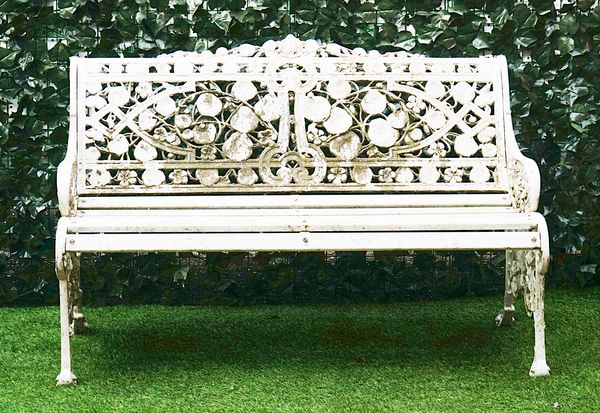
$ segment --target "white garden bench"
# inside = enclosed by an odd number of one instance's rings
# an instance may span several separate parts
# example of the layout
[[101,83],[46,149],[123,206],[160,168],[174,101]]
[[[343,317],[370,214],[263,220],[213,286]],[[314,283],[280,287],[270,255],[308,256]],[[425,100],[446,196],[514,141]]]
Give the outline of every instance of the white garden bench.
[[549,375],[544,346],[544,280],[549,258],[548,235],[544,218],[537,211],[541,179],[535,162],[520,154],[511,124],[507,64],[503,56],[475,58],[430,58],[398,52],[382,54],[288,37],[282,41],[200,53],[179,52],[156,58],[73,58],[71,62],[70,132],[66,158],[58,168],[58,192],[61,215],[56,235],[56,270],[60,283],[62,369],[57,384],[70,384],[76,380],[71,368],[70,334],[84,328],[79,285],[79,255],[87,252],[252,251],[507,250],[505,303],[497,319],[498,324],[512,324],[514,295],[523,290],[527,311],[533,314],[535,329],[535,354],[530,375]]

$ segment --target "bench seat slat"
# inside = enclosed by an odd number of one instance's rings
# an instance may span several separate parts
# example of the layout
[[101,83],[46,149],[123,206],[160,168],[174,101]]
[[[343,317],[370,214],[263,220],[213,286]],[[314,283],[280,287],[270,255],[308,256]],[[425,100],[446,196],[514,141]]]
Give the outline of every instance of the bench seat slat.
[[109,219],[99,219],[95,217],[84,217],[69,219],[67,232],[74,233],[198,233],[225,232],[229,233],[260,232],[299,232],[303,231],[322,232],[389,231],[423,231],[528,230],[536,227],[536,221],[532,214],[483,214],[473,215],[459,214],[449,215],[445,214],[407,215],[365,215],[361,214],[349,215],[269,215],[267,210],[264,215],[246,216],[229,215],[225,216],[214,215],[208,216],[185,216],[156,217],[150,214],[145,216],[113,216]]
[[454,206],[458,207],[467,206],[510,206],[511,200],[507,193],[489,194],[455,194],[402,194],[320,195],[243,195],[229,196],[225,195],[189,196],[132,196],[80,197],[78,203],[78,209],[132,209],[165,208],[169,209],[210,208],[329,208],[390,207],[441,207]]
[[195,220],[199,217],[216,216],[246,216],[250,217],[277,216],[336,215],[409,215],[446,214],[465,214],[469,215],[484,214],[498,214],[515,213],[514,208],[506,206],[488,206],[484,207],[408,207],[400,208],[396,207],[362,208],[263,208],[193,209],[97,209],[79,210],[77,216],[86,217],[125,216],[130,217],[151,215],[160,219],[173,216],[185,216]]
[[162,252],[195,251],[209,252],[234,251],[326,251],[330,250],[343,251],[422,250],[500,250],[526,248],[540,248],[540,233],[524,232],[348,232],[342,233],[328,232],[312,233],[293,232],[289,233],[245,233],[237,234],[233,238],[231,233],[137,234],[68,234],[66,240],[67,251],[86,252]]

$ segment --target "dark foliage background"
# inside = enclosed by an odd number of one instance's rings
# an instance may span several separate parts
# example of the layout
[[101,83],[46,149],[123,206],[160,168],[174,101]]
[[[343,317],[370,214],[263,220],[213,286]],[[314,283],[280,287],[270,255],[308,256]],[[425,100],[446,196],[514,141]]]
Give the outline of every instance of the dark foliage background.
[[[197,51],[247,42],[257,44],[292,33],[303,39],[314,38],[354,47],[404,50],[436,56],[475,56],[489,53],[506,55],[510,64],[512,109],[521,147],[540,164],[543,186],[541,208],[549,221],[553,256],[550,283],[558,284],[597,285],[600,276],[600,126],[598,122],[600,94],[600,8],[595,0],[465,1],[419,0],[415,1],[317,0],[57,0],[0,0],[0,304],[53,303],[57,298],[53,266],[53,236],[56,220],[55,170],[64,153],[67,139],[68,57],[72,55],[103,56],[152,56],[181,49]],[[95,303],[133,302],[198,303],[217,301],[240,302],[299,302],[329,300],[380,300],[429,297],[498,290],[502,285],[503,255],[461,254],[388,254],[349,254],[261,254],[99,255],[86,258],[83,268],[84,289]]]

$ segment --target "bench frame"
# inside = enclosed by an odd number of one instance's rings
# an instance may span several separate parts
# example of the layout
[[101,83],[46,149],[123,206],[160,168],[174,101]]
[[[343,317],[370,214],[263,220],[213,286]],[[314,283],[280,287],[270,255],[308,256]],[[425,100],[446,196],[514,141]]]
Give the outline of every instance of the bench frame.
[[[528,315],[533,315],[535,334],[534,358],[530,371],[531,376],[549,375],[545,352],[544,325],[544,279],[549,263],[549,239],[546,223],[542,215],[537,212],[540,189],[540,175],[536,163],[521,154],[514,135],[509,103],[507,63],[502,55],[488,59],[500,66],[502,112],[499,117],[503,120],[508,188],[507,195],[511,204],[506,214],[486,203],[486,199],[498,199],[498,195],[479,193],[457,197],[452,193],[432,194],[427,190],[413,194],[380,194],[357,197],[344,194],[313,195],[323,190],[301,188],[297,194],[266,195],[246,195],[234,192],[221,195],[190,193],[175,195],[149,196],[143,193],[111,198],[109,190],[96,197],[81,196],[81,183],[76,177],[81,174],[78,141],[82,97],[78,95],[78,68],[89,59],[72,58],[70,71],[71,87],[70,126],[67,153],[57,172],[57,188],[61,215],[56,232],[56,273],[59,281],[61,336],[61,371],[57,378],[58,385],[77,383],[71,364],[70,336],[90,329],[82,313],[82,292],[80,288],[80,255],[87,252],[234,251],[319,251],[342,250],[365,251],[388,250],[506,250],[506,284],[504,305],[496,319],[497,326],[508,326],[514,323],[514,300],[522,291]],[[207,214],[225,214],[224,200],[236,199],[238,212],[251,214],[250,220],[233,218],[195,226],[184,221],[199,210]],[[163,226],[144,217],[152,207],[185,215],[180,220],[172,217]],[[134,199],[131,215],[119,216],[127,198]],[[275,45],[286,47],[300,41],[289,37]],[[333,219],[336,210],[346,214],[348,223]],[[474,200],[467,208],[460,203],[469,197]],[[82,208],[90,212],[83,219],[77,212]],[[172,59],[185,60],[188,55],[175,54]],[[329,211],[324,216],[303,211]],[[255,46],[245,45],[235,50],[244,50]],[[403,202],[413,208],[402,211]],[[118,234],[119,225],[128,229]],[[261,221],[261,215],[269,218],[269,222]],[[111,218],[108,224],[99,218]],[[442,216],[451,217],[445,224]]]

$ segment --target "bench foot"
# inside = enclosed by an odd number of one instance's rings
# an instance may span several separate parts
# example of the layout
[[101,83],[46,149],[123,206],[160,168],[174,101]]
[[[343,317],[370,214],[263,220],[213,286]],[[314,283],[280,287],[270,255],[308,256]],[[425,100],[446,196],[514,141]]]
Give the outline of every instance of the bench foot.
[[514,313],[515,313],[514,308],[510,309],[503,308],[496,317],[495,320],[497,326],[500,327],[510,327],[514,325],[515,324],[515,320]]
[[91,326],[85,319],[82,313],[73,313],[71,317],[71,322],[69,332],[71,337],[78,334],[87,334],[91,332]]
[[59,386],[69,385],[73,385],[77,384],[77,379],[73,372],[69,370],[62,370],[56,378],[56,385]]
[[550,370],[546,362],[546,360],[534,360],[530,369],[529,374],[532,377],[538,377],[549,376],[550,374]]

